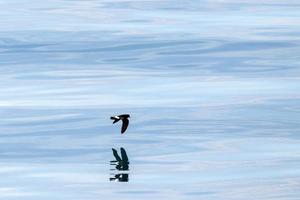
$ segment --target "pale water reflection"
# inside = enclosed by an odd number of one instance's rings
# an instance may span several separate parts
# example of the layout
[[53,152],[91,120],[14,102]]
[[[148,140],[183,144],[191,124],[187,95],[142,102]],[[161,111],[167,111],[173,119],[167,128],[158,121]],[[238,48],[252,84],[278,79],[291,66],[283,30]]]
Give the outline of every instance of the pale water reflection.
[[[300,76],[300,4],[291,0],[280,2],[276,0],[259,1],[223,0],[164,1],[150,0],[47,0],[43,1],[21,0],[1,0],[0,5],[0,121],[0,199],[44,200],[153,199],[206,199],[241,199],[245,200],[262,199],[298,199],[300,195]],[[131,117],[130,125],[124,135],[120,135],[119,129],[112,125],[109,117],[116,113],[129,113]],[[127,167],[123,162],[109,165],[109,161],[124,159],[125,150],[130,162]],[[115,183],[109,179],[127,180],[126,176],[116,174],[128,174],[128,183]],[[118,154],[112,155],[112,146]],[[117,169],[129,167],[130,171]]]

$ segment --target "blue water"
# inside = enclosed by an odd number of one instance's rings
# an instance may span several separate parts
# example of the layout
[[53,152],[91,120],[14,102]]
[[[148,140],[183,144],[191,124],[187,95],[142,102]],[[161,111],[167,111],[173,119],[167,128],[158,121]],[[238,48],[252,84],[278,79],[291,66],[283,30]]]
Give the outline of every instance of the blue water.
[[[248,2],[240,0],[210,1],[200,0],[196,1],[114,0],[47,0],[43,1],[21,0],[1,0],[0,5],[0,132],[0,199],[47,200],[146,199],[224,199],[241,199],[245,200],[262,199],[300,199],[300,54],[300,4],[291,0],[282,2],[273,0]],[[120,135],[120,124],[113,124],[109,116],[128,112],[132,116],[129,127],[124,135]],[[117,163],[112,148],[120,154],[120,148],[124,149],[128,157],[128,165]]]

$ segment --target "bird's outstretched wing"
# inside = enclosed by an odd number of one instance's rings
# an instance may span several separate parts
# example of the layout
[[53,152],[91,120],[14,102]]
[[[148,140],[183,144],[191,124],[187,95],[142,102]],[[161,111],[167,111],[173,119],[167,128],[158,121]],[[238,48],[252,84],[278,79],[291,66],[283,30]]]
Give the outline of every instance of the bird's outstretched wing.
[[127,163],[129,163],[128,157],[124,148],[120,148],[121,152],[122,160]]
[[130,121],[126,118],[124,118],[123,120],[122,118],[122,123],[121,134],[123,134],[126,130],[128,126],[129,122]]
[[119,121],[121,119],[113,116],[109,118],[112,120],[114,120],[113,123],[113,124]]
[[118,162],[122,161],[122,160],[115,149],[113,148],[112,147],[113,154],[115,158]]

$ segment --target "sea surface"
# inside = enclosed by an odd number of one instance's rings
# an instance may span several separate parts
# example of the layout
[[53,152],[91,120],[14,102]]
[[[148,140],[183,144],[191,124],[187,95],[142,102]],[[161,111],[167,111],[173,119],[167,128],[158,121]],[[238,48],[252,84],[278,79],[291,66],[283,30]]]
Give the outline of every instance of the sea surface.
[[[0,200],[89,200],[112,199],[133,200],[147,199],[164,200],[300,200],[300,5],[299,1],[259,0],[244,1],[239,0],[33,0],[0,0]],[[129,127],[124,135],[120,134],[121,123],[112,124],[110,116],[124,113],[131,114]]]

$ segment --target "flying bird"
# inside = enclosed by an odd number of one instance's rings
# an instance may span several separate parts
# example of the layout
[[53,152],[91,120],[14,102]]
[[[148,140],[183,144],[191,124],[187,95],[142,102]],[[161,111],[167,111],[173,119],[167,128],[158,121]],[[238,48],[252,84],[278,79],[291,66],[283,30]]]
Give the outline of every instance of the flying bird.
[[122,120],[121,134],[123,134],[126,130],[129,124],[129,122],[128,118],[130,118],[130,115],[128,114],[121,114],[123,115],[113,116],[112,115],[111,120],[115,120],[113,122],[113,124],[119,121],[120,120]]
[[110,181],[124,182],[128,182],[129,180],[129,162],[128,157],[124,148],[120,148],[121,152],[121,155],[119,155],[116,149],[112,148],[114,158],[116,159],[111,161],[110,160],[110,165],[115,166],[115,168],[109,170],[117,170],[110,174],[111,175],[114,177],[110,177]]
[[116,160],[111,161],[112,166],[116,161],[118,166],[119,165],[121,166],[117,167],[119,166],[115,167],[120,170],[120,169],[124,170],[128,170],[129,166],[128,168],[129,160],[127,154],[124,148],[121,147],[120,149],[121,151],[121,155],[120,157],[116,149],[112,148],[113,154]]

